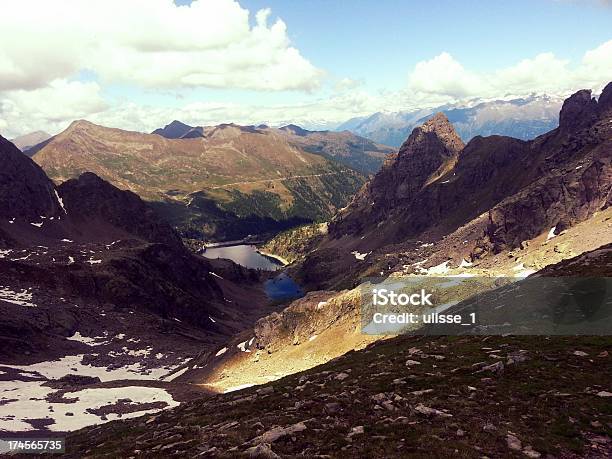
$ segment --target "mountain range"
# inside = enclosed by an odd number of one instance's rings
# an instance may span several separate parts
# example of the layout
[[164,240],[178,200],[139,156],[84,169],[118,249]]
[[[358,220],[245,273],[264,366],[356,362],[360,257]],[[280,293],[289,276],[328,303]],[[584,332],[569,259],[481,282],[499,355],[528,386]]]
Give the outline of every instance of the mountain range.
[[[311,278],[320,287],[327,285],[355,261],[350,252],[372,253],[363,264],[379,272],[411,265],[426,258],[425,266],[418,265],[418,270],[444,262],[458,265],[463,259],[472,262],[514,249],[552,228],[560,232],[608,208],[610,204],[612,120],[612,85],[607,85],[597,103],[589,91],[579,91],[564,102],[559,117],[559,127],[530,141],[503,136],[475,137],[465,145],[444,113],[436,114],[421,126],[414,129],[395,157],[389,160],[375,177],[365,185],[346,208],[339,212],[329,224],[329,236],[305,263],[317,266],[315,275],[326,281],[322,284]],[[605,240],[610,234],[607,228],[601,232]],[[392,260],[381,256],[392,251]],[[365,266],[356,278],[365,274]]]
[[461,139],[466,142],[476,136],[503,135],[528,140],[553,129],[557,126],[558,112],[564,99],[548,96],[531,96],[525,98],[476,102],[462,106],[447,105],[433,108],[393,112],[378,112],[368,116],[353,118],[341,124],[336,130],[346,130],[384,144],[399,147],[415,127],[422,124],[435,113],[444,113],[453,125]]
[[[269,131],[285,135],[288,142],[295,146],[308,152],[321,155],[329,159],[335,160],[366,175],[377,173],[387,155],[394,153],[395,149],[382,144],[378,144],[368,139],[354,134],[347,130],[340,132],[325,130],[313,131],[304,129],[294,124],[290,124],[274,129],[262,124],[262,125],[244,127],[256,132],[264,132]],[[206,137],[211,128],[203,127],[193,127],[176,120],[162,128],[156,129],[151,134],[157,134],[169,139]]]
[[[346,133],[296,133],[288,129],[275,129],[227,124],[197,129],[175,122],[158,132],[170,137],[107,128],[85,121],[75,121],[64,131],[35,148],[34,159],[54,181],[61,182],[87,171],[92,171],[120,188],[131,190],[152,203],[183,235],[194,238],[234,239],[286,228],[304,222],[325,220],[337,209],[344,206],[350,197],[364,182],[364,176],[350,167],[334,160],[350,158],[347,163],[364,164],[374,170],[392,150]],[[197,133],[194,137],[174,138],[187,131]]]
[[[596,100],[589,90],[578,91],[562,103],[556,127],[529,140],[500,135],[475,136],[466,142],[445,112],[428,115],[370,179],[331,159],[352,137],[285,127],[221,125],[200,130],[173,122],[155,134],[132,133],[79,121],[38,149],[32,160],[0,137],[0,152],[5,166],[0,172],[0,311],[6,319],[0,326],[2,386],[0,431],[68,432],[66,456],[223,457],[229,455],[252,457],[390,457],[395,455],[433,457],[606,457],[609,451],[610,336],[519,336],[503,332],[513,325],[507,318],[518,309],[526,315],[523,332],[541,321],[559,327],[569,321],[607,326],[612,313],[607,296],[593,310],[588,303],[578,305],[582,315],[572,315],[567,297],[560,300],[560,318],[522,298],[521,288],[533,280],[612,277],[612,82]],[[278,195],[279,205],[304,206],[324,194],[329,222],[284,231],[264,246],[293,261],[280,275],[249,270],[226,260],[208,260],[186,249],[178,232],[161,216],[169,205],[203,209],[206,198],[218,209],[240,201],[251,211],[264,203],[240,195]],[[459,300],[441,305],[450,315],[474,309],[491,322],[432,337],[427,327],[413,329],[405,336],[365,333],[363,319],[368,309],[367,294],[374,285],[412,280],[428,285],[441,280],[443,292],[452,292]],[[266,289],[290,278],[306,292],[299,298],[270,298]],[[233,220],[223,220],[209,208],[197,217],[200,226],[214,222],[220,234]]]

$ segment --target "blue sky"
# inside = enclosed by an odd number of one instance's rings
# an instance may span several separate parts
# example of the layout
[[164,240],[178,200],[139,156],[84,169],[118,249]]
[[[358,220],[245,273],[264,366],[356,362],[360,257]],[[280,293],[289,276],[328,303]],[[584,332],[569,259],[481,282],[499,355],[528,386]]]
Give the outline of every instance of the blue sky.
[[331,1],[321,0],[299,1],[267,0],[245,0],[240,3],[252,11],[268,8],[287,23],[291,40],[307,57],[317,64],[339,75],[350,75],[355,78],[362,78],[372,85],[401,84],[414,64],[446,51],[473,70],[485,70],[509,65],[542,52],[551,52],[569,59],[579,59],[587,49],[591,49],[612,38],[612,7],[596,1],[514,0],[510,1],[440,0],[431,2],[398,0],[360,1]]
[[486,99],[544,93],[563,96],[584,86],[598,91],[612,77],[612,1],[596,0],[431,1],[367,0],[342,1],[322,0],[175,0],[92,0],[71,6],[64,0],[8,0],[0,21],[0,35],[17,33],[26,38],[12,48],[0,50],[0,129],[14,133],[32,128],[59,131],[73,119],[83,117],[103,124],[146,131],[177,118],[197,125],[224,122],[279,124],[290,121],[311,127],[337,124],[351,117],[386,110],[405,110],[482,98]]

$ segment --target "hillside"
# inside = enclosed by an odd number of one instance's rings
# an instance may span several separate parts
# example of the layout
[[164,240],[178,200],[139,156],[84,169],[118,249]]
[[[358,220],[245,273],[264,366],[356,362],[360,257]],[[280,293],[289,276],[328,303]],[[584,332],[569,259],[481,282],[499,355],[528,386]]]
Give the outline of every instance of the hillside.
[[394,148],[374,142],[368,139],[354,134],[347,130],[341,132],[325,131],[308,131],[294,125],[287,125],[277,130],[286,136],[288,141],[297,147],[305,150],[335,160],[367,175],[374,174],[378,171],[387,157],[396,152]]
[[102,127],[85,121],[76,121],[66,130],[53,138],[35,154],[34,159],[56,182],[62,182],[89,170],[120,188],[132,191],[150,202],[186,236],[220,239],[237,239],[248,235],[286,228],[302,222],[325,220],[346,203],[363,182],[363,177],[357,172],[299,147],[288,141],[286,134],[274,130],[228,125],[206,128],[204,137],[184,139],[167,139],[157,134],[145,134]]
[[[253,457],[412,457],[568,457],[605,457],[610,450],[608,382],[612,375],[609,363],[610,340],[605,337],[546,339],[535,337],[443,337],[436,339],[417,337],[399,337],[344,356],[312,370],[290,376],[267,385],[189,402],[161,414],[87,429],[68,435],[67,458],[125,457],[134,454],[163,458],[172,452],[185,457],[217,457],[245,455]],[[503,362],[504,372],[479,371],[486,363]],[[419,365],[407,367],[406,361],[419,361]]]
[[[347,130],[341,132],[327,131],[315,131],[307,130],[295,125],[291,124],[275,129],[264,125],[246,127],[255,132],[271,132],[283,135],[290,144],[305,151],[323,156],[334,160],[366,175],[373,174],[379,170],[386,157],[395,152],[395,149],[384,145],[378,144],[368,139],[354,134]],[[170,139],[185,138],[206,137],[205,132],[210,132],[211,127],[193,127],[176,120],[162,128],[156,129],[153,133]]]
[[[588,90],[579,91],[565,101],[561,111],[559,127],[531,141],[500,136],[476,137],[463,146],[453,126],[443,114],[437,115],[415,130],[402,146],[396,157],[388,161],[382,169],[329,224],[328,235],[295,271],[311,288],[324,289],[334,285],[351,286],[354,281],[369,272],[418,271],[446,262],[456,266],[464,259],[471,263],[524,247],[527,242],[553,229],[554,236],[608,208],[612,183],[611,156],[612,85],[608,85],[597,102]],[[600,230],[600,244],[609,242],[611,235],[607,227]],[[360,260],[355,260],[354,252],[367,255]],[[343,277],[346,281],[335,285]]]
[[[22,432],[34,430],[60,431],[71,430],[121,416],[128,417],[175,405],[202,393],[201,389],[173,383],[174,375],[185,363],[206,349],[210,349],[271,311],[258,274],[223,260],[208,260],[193,254],[184,247],[178,234],[134,193],[120,190],[90,172],[56,186],[35,163],[4,138],[0,137],[0,156],[3,166],[0,172],[0,312],[4,318],[0,326],[0,366],[1,432]],[[134,393],[132,403],[126,404],[118,394]],[[81,403],[63,395],[67,393],[84,398]]]
[[[246,270],[211,264],[181,250],[175,234],[159,228],[136,236],[140,243],[165,234],[169,252],[137,249],[146,266],[116,258],[125,252],[103,255],[88,247],[79,262],[100,261],[102,270],[120,278],[103,290],[105,302],[135,303],[135,313],[159,314],[192,339],[193,346],[142,334],[147,349],[124,346],[129,357],[144,355],[153,372],[147,383],[172,395],[162,404],[133,407],[134,399],[110,404],[113,414],[128,408],[127,418],[149,409],[169,408],[162,413],[86,428],[68,435],[67,457],[186,456],[262,455],[268,457],[299,455],[371,456],[476,457],[605,457],[610,451],[609,377],[611,340],[604,336],[508,336],[508,314],[522,314],[517,330],[530,334],[567,318],[588,330],[609,329],[609,294],[596,281],[598,309],[577,300],[578,315],[569,316],[568,300],[547,277],[609,276],[612,235],[611,185],[612,83],[597,101],[584,89],[564,101],[558,128],[531,141],[499,136],[477,137],[465,145],[445,114],[437,114],[413,130],[400,149],[326,226],[311,225],[277,235],[264,249],[283,251],[295,261],[283,275],[292,275],[308,292],[301,299],[265,304],[258,278]],[[421,286],[444,282],[444,311],[455,313],[474,307],[487,322],[452,333],[459,336],[428,336],[430,327],[412,327],[409,336],[392,337],[390,330],[366,334],[370,290],[379,284],[377,278],[389,285],[416,281]],[[59,213],[63,202],[69,214],[92,215],[124,232],[128,220],[109,211],[129,207],[123,191],[110,191],[89,173],[57,188],[35,167],[38,185],[18,188],[26,200],[31,191],[42,207],[31,211]],[[562,297],[558,305],[542,290],[536,309],[517,289],[541,278]],[[105,381],[88,380],[48,401],[61,413],[72,394],[78,399],[87,390],[106,389]],[[171,349],[180,349],[163,381],[151,355],[158,345],[163,356]],[[105,191],[93,194],[122,205],[101,206],[82,197],[97,184]],[[104,340],[90,325],[76,339]],[[11,259],[12,264],[40,263],[42,254],[31,252],[27,260]],[[39,367],[27,365],[27,372],[41,375],[35,384],[49,383]],[[576,299],[593,298],[581,283]],[[179,140],[200,143],[216,133],[213,128],[200,139]],[[28,290],[13,301],[33,302]],[[117,313],[114,327],[130,320]],[[109,342],[117,354],[123,338]],[[21,273],[32,280],[34,265]],[[160,287],[151,293],[140,281]],[[130,279],[129,272],[143,273],[144,278]],[[12,291],[18,294],[26,284],[17,284]],[[11,375],[20,367],[6,366]],[[190,360],[175,361],[181,354]]]

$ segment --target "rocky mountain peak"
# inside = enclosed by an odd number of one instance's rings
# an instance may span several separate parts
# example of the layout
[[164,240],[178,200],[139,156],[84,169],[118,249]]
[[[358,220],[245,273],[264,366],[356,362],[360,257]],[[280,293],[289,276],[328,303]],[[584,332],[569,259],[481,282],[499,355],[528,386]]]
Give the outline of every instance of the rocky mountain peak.
[[16,146],[23,152],[25,152],[29,150],[33,147],[49,139],[52,136],[46,132],[38,130],[27,134],[22,135],[11,140],[12,143]]
[[437,112],[422,125],[421,128],[424,132],[435,132],[442,133],[447,132],[454,129],[452,125],[445,114],[441,112]]
[[306,136],[310,131],[304,129],[294,124],[288,124],[290,125],[283,126],[279,129],[281,130],[293,133],[294,134],[300,136]]
[[434,115],[419,127],[415,128],[410,136],[404,143],[400,149],[399,156],[403,156],[409,153],[438,154],[448,157],[456,155],[464,146],[463,142],[444,113],[439,112]]
[[564,101],[559,117],[559,126],[561,131],[569,132],[573,132],[591,125],[596,118],[597,114],[597,101],[591,97],[591,90],[584,89],[577,92]]
[[612,109],[612,82],[609,82],[603,90],[598,100],[598,107],[601,112],[606,111]]
[[76,120],[71,123],[68,128],[72,130],[79,129],[89,128],[95,126],[95,124],[89,121],[82,119],[78,120]]
[[0,214],[9,218],[16,217],[34,217],[59,215],[60,209],[54,186],[40,167],[20,151],[16,146],[0,135],[0,161],[3,165],[0,169]]

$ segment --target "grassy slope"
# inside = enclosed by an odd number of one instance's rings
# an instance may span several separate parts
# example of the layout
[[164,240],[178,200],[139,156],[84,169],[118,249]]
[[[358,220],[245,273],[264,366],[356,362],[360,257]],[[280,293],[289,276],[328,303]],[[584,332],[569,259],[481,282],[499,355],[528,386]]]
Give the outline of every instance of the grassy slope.
[[[329,363],[300,374],[290,376],[269,385],[271,393],[254,388],[191,402],[161,414],[82,430],[68,436],[68,457],[127,457],[139,451],[147,457],[167,457],[172,453],[191,456],[215,447],[217,453],[235,455],[247,449],[254,438],[276,426],[288,427],[302,421],[307,428],[272,442],[272,449],[280,455],[327,454],[337,457],[524,457],[523,453],[508,448],[508,434],[521,440],[523,449],[529,446],[543,456],[548,453],[560,457],[597,457],[610,450],[612,411],[610,399],[596,395],[605,389],[610,392],[612,337],[555,338],[533,337],[401,337],[375,344],[362,351],[352,352]],[[524,350],[525,362],[506,365],[503,373],[477,372],[482,363],[507,362],[508,355]],[[420,404],[453,416],[425,415],[414,409]],[[348,436],[352,428],[363,425],[366,433]],[[406,360],[417,360],[422,364],[406,367]],[[343,381],[335,378],[342,372],[348,375]],[[586,352],[586,356],[573,355],[576,350]],[[412,392],[432,389],[424,395]]]
[[261,247],[263,251],[281,256],[286,260],[291,263],[299,259],[311,251],[315,244],[326,232],[327,223],[313,224],[300,226],[280,233],[268,241]]

